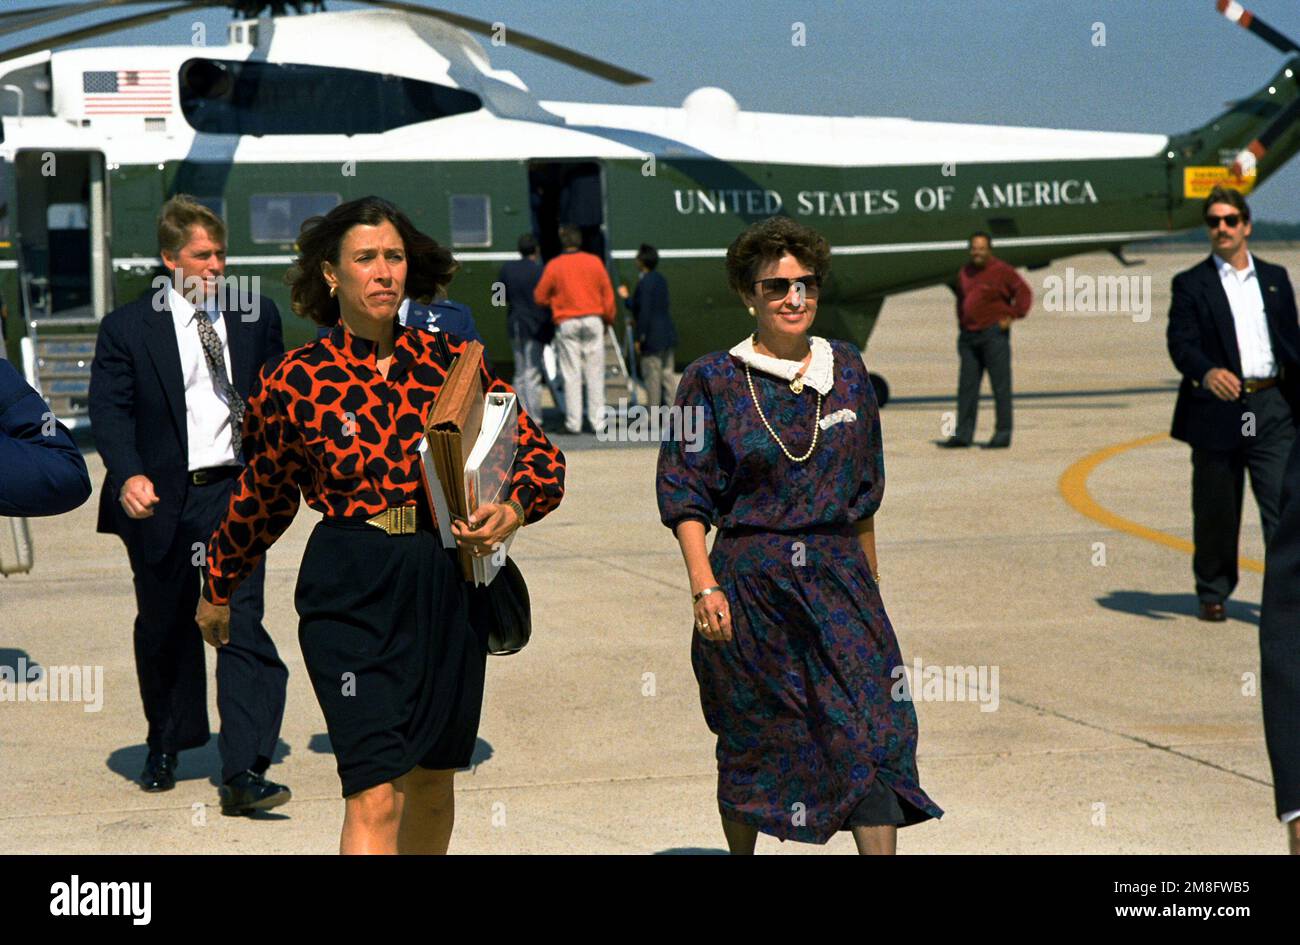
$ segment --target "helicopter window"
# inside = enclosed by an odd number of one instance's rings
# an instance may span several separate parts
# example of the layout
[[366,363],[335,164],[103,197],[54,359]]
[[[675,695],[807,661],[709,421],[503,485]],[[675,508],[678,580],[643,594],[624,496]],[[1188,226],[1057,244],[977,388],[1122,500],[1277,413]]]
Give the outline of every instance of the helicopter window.
[[293,243],[297,238],[302,222],[313,216],[325,214],[341,203],[341,195],[326,193],[297,193],[293,194],[255,194],[250,197],[251,236],[254,243]]
[[46,61],[5,73],[0,79],[0,115],[13,116],[21,115],[30,116],[51,114],[50,98],[51,94],[50,63]]
[[271,134],[369,134],[480,109],[481,99],[472,93],[419,80],[364,71],[322,66],[197,58],[186,61],[180,68],[180,95],[183,114],[196,131],[215,134],[266,135]]
[[452,246],[484,247],[491,246],[490,195],[457,195],[450,196],[450,223]]
[[86,204],[76,203],[53,203],[47,207],[47,228],[51,230],[85,230],[89,228],[89,208]]

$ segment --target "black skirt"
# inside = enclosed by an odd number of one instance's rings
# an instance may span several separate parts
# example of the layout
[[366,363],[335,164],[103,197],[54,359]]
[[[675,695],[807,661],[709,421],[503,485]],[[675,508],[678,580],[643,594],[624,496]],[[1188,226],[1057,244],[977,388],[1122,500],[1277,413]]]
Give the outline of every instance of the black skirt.
[[453,769],[468,767],[475,747],[482,703],[487,644],[469,625],[466,587],[453,554],[428,530],[395,537],[363,521],[325,518],[314,528],[303,557],[295,595],[301,650],[326,723],[345,797],[402,776],[414,768]]

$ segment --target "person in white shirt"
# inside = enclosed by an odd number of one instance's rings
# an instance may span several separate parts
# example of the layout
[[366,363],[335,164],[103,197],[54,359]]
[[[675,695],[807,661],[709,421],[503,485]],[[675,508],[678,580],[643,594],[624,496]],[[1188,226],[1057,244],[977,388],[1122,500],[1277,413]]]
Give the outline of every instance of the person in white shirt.
[[1238,540],[1245,471],[1249,471],[1260,513],[1266,549],[1266,574],[1260,626],[1262,700],[1266,741],[1273,770],[1277,816],[1286,824],[1292,853],[1300,853],[1300,453],[1295,451],[1295,417],[1300,414],[1300,330],[1294,292],[1285,270],[1250,253],[1247,243],[1252,231],[1249,205],[1237,190],[1216,187],[1207,198],[1203,210],[1213,253],[1207,260],[1175,277],[1167,334],[1169,352],[1182,377],[1171,435],[1192,445],[1193,568],[1202,621],[1226,620],[1225,602],[1237,584]]
[[1295,434],[1295,417],[1300,399],[1300,338],[1293,292],[1285,270],[1250,254],[1247,243],[1251,230],[1249,207],[1239,191],[1216,187],[1205,202],[1204,211],[1212,249],[1209,259],[1174,277],[1167,335],[1170,356],[1183,377],[1174,412],[1171,436],[1192,445],[1193,570],[1201,620],[1226,620],[1226,602],[1238,582],[1238,544],[1245,473],[1249,472],[1267,546],[1279,519],[1283,471]]
[[[138,680],[147,724],[147,756],[138,782],[145,791],[165,791],[175,786],[179,751],[203,746],[211,738],[207,710],[205,648],[195,620],[206,543],[226,512],[228,501],[242,468],[243,406],[264,363],[283,355],[282,327],[274,302],[254,293],[224,291],[226,229],[219,216],[190,198],[178,195],[163,206],[158,225],[159,252],[169,275],[138,300],[110,312],[100,324],[91,376],[89,403],[92,432],[107,473],[100,501],[98,531],[119,535],[128,550],[137,600],[134,645]],[[232,645],[219,651],[216,670],[222,768],[220,795],[223,813],[244,814],[288,801],[290,790],[263,777],[277,751],[288,673],[262,623],[264,572],[260,571],[232,603]]]

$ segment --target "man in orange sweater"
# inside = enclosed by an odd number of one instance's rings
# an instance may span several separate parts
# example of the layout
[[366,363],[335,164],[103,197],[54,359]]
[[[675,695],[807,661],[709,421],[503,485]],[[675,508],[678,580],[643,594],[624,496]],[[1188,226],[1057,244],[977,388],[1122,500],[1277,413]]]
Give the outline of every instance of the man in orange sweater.
[[565,425],[568,433],[579,434],[582,428],[583,387],[587,390],[588,419],[594,431],[601,433],[605,420],[605,326],[613,324],[616,312],[614,291],[603,262],[595,255],[580,250],[582,240],[580,228],[567,223],[558,229],[563,252],[548,262],[535,290],[535,303],[550,308],[556,326],[554,343],[564,387]]

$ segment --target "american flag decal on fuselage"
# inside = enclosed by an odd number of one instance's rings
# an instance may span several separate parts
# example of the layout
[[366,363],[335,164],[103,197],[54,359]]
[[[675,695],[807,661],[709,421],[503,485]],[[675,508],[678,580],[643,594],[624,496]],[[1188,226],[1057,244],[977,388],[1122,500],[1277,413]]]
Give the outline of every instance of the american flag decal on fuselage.
[[154,116],[171,114],[173,97],[171,73],[167,70],[119,70],[115,71],[88,71],[83,74],[83,89],[86,115],[145,115]]

